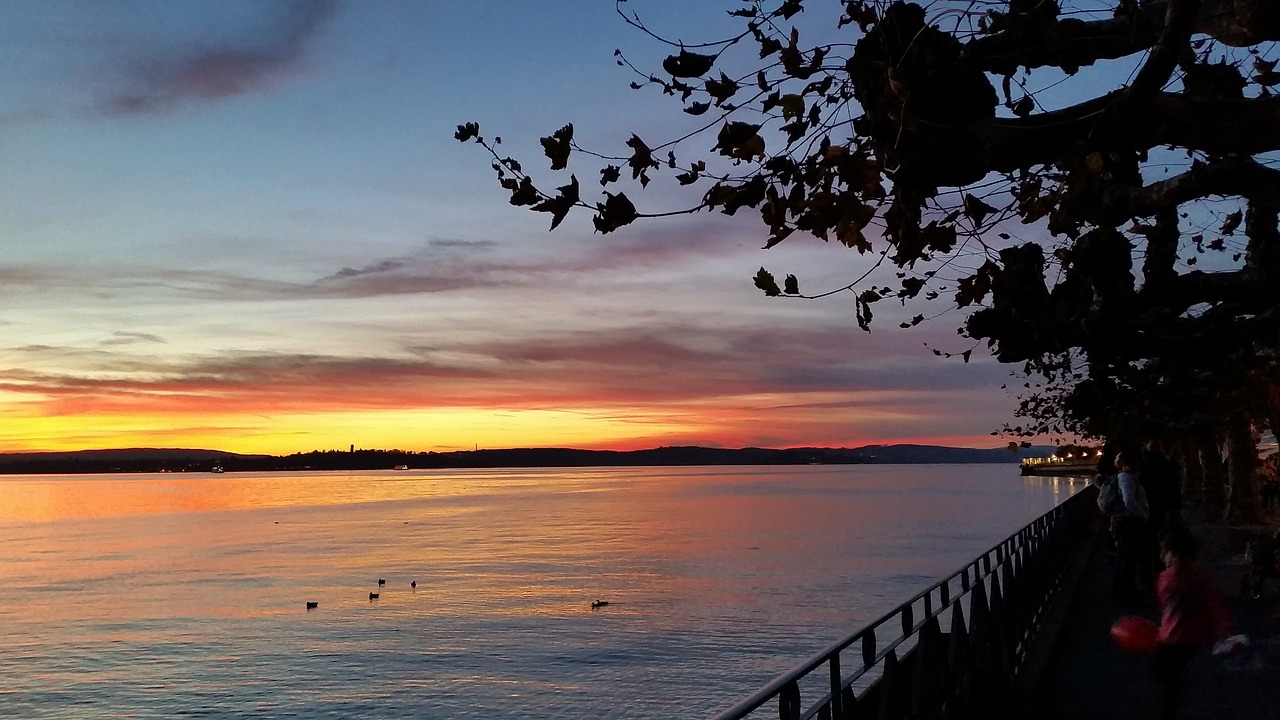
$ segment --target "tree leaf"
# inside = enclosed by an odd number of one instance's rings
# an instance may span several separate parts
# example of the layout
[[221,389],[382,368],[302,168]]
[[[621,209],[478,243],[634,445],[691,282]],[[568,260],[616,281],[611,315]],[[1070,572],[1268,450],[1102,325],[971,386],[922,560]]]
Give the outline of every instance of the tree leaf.
[[999,271],[999,267],[993,262],[988,260],[972,275],[958,281],[955,300],[958,307],[965,307],[982,301],[990,293],[994,275]]
[[782,242],[794,232],[795,228],[787,225],[782,225],[772,229],[766,240],[765,249],[771,248]]
[[979,198],[971,194],[965,194],[963,202],[964,204],[964,214],[973,221],[975,226],[980,226],[985,218],[992,213],[996,212],[996,208],[992,207]]
[[770,36],[760,35],[757,39],[760,47],[759,56],[762,59],[782,51],[784,47],[780,41]]
[[693,164],[688,172],[682,173],[676,175],[677,182],[682,186],[686,186],[694,183],[701,177],[701,173],[705,170],[706,166],[705,161],[698,161]]
[[765,141],[759,134],[760,125],[736,121],[725,123],[717,137],[717,144],[712,148],[722,155],[736,159],[749,161],[758,156],[763,158],[765,154]]
[[478,123],[473,122],[469,122],[464,124],[458,125],[454,136],[458,141],[463,142],[474,139],[479,140],[479,127]]
[[738,92],[739,88],[738,83],[728,77],[722,72],[719,80],[707,80],[704,84],[704,89],[707,94],[714,99],[717,106],[721,106],[726,101],[732,98]]
[[911,277],[902,279],[902,288],[898,293],[899,298],[915,298],[923,288],[926,281],[922,278]]
[[545,155],[551,160],[551,170],[566,169],[570,153],[573,134],[573,124],[568,124],[551,135],[540,139]]
[[842,222],[837,225],[837,238],[839,242],[847,247],[858,250],[862,253],[868,252],[873,249],[871,243],[867,240],[862,232],[862,226],[854,222]]
[[553,219],[550,229],[554,230],[563,220],[578,201],[580,197],[579,190],[579,184],[575,176],[571,176],[570,184],[557,188],[559,195],[554,198],[547,198],[533,207],[534,211],[552,213]]
[[662,64],[663,69],[673,77],[678,78],[693,78],[702,76],[712,69],[715,61],[715,56],[692,53],[682,48],[679,54],[666,57]]
[[784,293],[791,295],[799,295],[798,280],[796,276],[792,274],[788,274],[784,280]]
[[597,205],[597,214],[593,219],[595,229],[602,234],[607,234],[634,221],[638,216],[635,206],[624,193],[613,195],[606,192],[606,201]]
[[949,254],[955,245],[957,238],[955,226],[947,225],[938,225],[936,221],[931,221],[921,232],[921,237],[930,252]]
[[765,200],[767,184],[762,177],[756,176],[747,182],[737,185],[726,183],[717,183],[704,197],[704,204],[709,210],[720,206],[725,215],[734,215],[741,207],[755,207]]
[[534,205],[539,202],[541,196],[532,182],[526,175],[515,188],[509,188],[512,192],[509,202],[515,206],[527,206]]
[[1220,230],[1221,234],[1228,236],[1233,235],[1235,231],[1241,224],[1243,217],[1242,212],[1237,210],[1226,217]]
[[791,120],[803,118],[805,111],[805,102],[803,96],[796,94],[789,94],[780,97],[778,105],[781,107],[784,119]]
[[774,297],[782,295],[782,291],[778,286],[773,276],[765,268],[761,267],[757,272],[754,278],[754,282],[755,286],[764,292],[767,296]]
[[1263,86],[1269,86],[1280,84],[1280,73],[1275,72],[1277,60],[1265,60],[1259,57],[1254,57],[1253,64],[1255,74],[1253,78],[1254,82]]
[[870,307],[870,303],[864,299],[865,293],[856,297],[855,304],[855,318],[859,328],[870,333],[870,324],[873,318],[873,313]]
[[628,160],[628,165],[632,171],[632,179],[639,179],[647,169],[660,167],[658,163],[653,157],[651,149],[638,136],[633,134],[626,144],[634,152]]

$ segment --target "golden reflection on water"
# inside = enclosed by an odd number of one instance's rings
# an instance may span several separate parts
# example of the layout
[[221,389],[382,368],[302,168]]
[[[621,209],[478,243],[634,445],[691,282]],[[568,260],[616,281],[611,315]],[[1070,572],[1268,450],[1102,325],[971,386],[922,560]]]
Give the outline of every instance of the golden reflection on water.
[[[161,699],[103,701],[113,713],[139,712],[206,677],[226,716],[252,715],[247,683],[261,683],[280,696],[297,670],[301,689],[322,681],[328,698],[383,697],[411,689],[419,716],[455,717],[451,699],[480,693],[617,695],[617,674],[640,677],[655,667],[722,703],[751,687],[726,690],[716,672],[739,681],[773,673],[876,615],[1050,508],[1053,494],[1072,492],[1070,481],[1016,479],[1014,467],[993,478],[989,469],[802,468],[652,468],[208,475],[0,476],[0,577],[8,595],[0,607],[0,643],[15,668],[39,668],[45,679],[0,667],[0,685],[36,695],[98,677],[120,694],[148,683],[165,689]],[[605,716],[604,710],[569,712],[552,704],[525,716]],[[414,671],[399,676],[397,662],[410,662]],[[974,528],[1008,528],[988,537]],[[593,611],[594,599],[611,603]]]
[[[640,468],[627,470],[401,472],[284,474],[48,476],[0,478],[0,533],[11,559],[0,563],[0,574],[21,574],[32,588],[78,592],[74,605],[62,605],[67,596],[49,595],[48,611],[67,619],[86,612],[103,619],[115,615],[244,617],[291,612],[305,599],[320,601],[324,610],[398,611],[526,618],[580,612],[594,600],[609,600],[608,614],[629,614],[628,600],[764,606],[789,589],[777,586],[800,563],[821,577],[813,592],[861,573],[890,571],[929,579],[938,574],[936,552],[912,537],[900,540],[909,551],[886,558],[879,545],[910,527],[945,533],[996,522],[1002,511],[963,485],[942,488],[922,481],[919,502],[902,502],[914,480],[868,475],[853,486],[842,478],[850,470],[807,470],[799,477],[768,468]],[[385,589],[373,584],[379,576],[389,579]],[[372,590],[383,596],[370,604]]]
[[0,522],[38,522],[292,506],[329,505],[427,497],[440,497],[464,492],[468,481],[474,484],[478,476],[463,476],[454,483],[449,475],[422,476],[388,471],[384,473],[320,473],[298,474],[264,473],[223,474],[189,473],[11,476],[0,477],[5,500],[0,506]]

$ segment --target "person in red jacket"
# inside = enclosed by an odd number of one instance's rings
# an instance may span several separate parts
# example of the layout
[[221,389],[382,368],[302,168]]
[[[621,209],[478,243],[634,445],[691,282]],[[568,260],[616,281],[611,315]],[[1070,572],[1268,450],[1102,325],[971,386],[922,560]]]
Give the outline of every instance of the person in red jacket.
[[1177,715],[1179,695],[1187,665],[1196,653],[1209,648],[1214,642],[1229,635],[1229,619],[1208,570],[1197,561],[1199,543],[1185,526],[1176,523],[1160,537],[1161,556],[1166,568],[1157,579],[1157,592],[1161,614],[1156,647],[1152,661],[1152,671],[1161,686],[1160,717],[1164,720],[1173,720]]

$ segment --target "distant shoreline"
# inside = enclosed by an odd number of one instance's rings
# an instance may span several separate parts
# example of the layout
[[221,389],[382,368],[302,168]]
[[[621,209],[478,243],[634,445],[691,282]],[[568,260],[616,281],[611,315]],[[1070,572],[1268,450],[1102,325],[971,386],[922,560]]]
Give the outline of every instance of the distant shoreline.
[[478,468],[745,465],[947,464],[1015,464],[1024,458],[1052,454],[1052,447],[1031,447],[1014,452],[1004,448],[982,449],[909,444],[864,446],[856,448],[746,448],[734,449],[682,446],[629,451],[585,450],[566,448],[524,448],[436,452],[362,449],[319,451],[282,456],[237,454],[218,450],[148,448],[0,454],[0,474],[56,474],[209,472],[216,466],[228,472],[246,471],[407,470],[433,470]]

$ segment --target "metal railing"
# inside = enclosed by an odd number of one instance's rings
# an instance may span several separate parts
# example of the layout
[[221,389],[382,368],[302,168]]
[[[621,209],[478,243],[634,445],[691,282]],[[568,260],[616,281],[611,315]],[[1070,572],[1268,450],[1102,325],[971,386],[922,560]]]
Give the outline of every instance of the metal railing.
[[[714,720],[740,720],[775,702],[779,720],[842,720],[854,718],[956,718],[1005,716],[1012,710],[1014,680],[1045,616],[1062,587],[1075,552],[1083,547],[1096,512],[1093,499],[1097,491],[1090,486],[887,614],[785,672],[748,697],[715,716]],[[803,707],[802,694],[816,697],[808,707]]]

